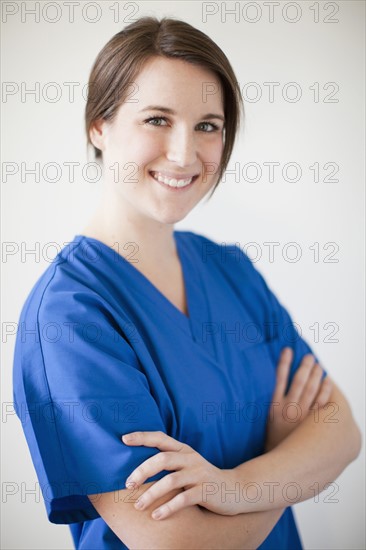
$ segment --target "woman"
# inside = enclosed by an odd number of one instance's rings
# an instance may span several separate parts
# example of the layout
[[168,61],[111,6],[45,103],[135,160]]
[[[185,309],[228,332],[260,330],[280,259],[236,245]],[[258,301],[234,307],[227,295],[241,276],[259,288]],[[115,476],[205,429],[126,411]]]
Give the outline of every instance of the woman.
[[32,290],[21,313],[22,328],[36,327],[37,337],[29,338],[18,332],[14,365],[14,389],[17,412],[23,424],[51,522],[70,524],[76,548],[302,548],[290,505],[323,490],[359,454],[360,436],[345,397],[319,365],[307,343],[299,337],[288,314],[238,245],[219,245],[202,235],[173,229],[209,192],[213,194],[229,161],[239,123],[241,97],[233,70],[220,48],[204,34],[183,21],[145,17],[123,29],[101,50],[91,71],[86,116],[87,137],[104,166],[104,193],[100,204],[85,230],[63,249]]

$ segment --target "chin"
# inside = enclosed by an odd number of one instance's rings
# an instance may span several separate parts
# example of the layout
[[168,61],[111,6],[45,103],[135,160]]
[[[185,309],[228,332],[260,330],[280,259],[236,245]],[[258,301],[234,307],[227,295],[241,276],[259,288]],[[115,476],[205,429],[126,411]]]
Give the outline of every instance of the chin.
[[189,211],[186,212],[176,213],[168,212],[165,213],[159,212],[155,214],[154,219],[160,223],[165,224],[174,225],[174,224],[179,222],[185,218],[188,215]]
[[161,216],[156,219],[160,222],[160,223],[169,225],[173,225],[179,222],[185,218],[187,214],[183,214],[185,215],[177,216]]

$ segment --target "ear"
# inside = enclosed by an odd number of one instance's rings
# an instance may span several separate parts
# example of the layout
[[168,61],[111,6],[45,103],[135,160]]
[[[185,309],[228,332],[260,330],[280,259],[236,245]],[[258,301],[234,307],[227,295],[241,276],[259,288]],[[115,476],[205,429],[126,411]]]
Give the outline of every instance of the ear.
[[106,121],[103,119],[99,119],[94,121],[91,126],[89,132],[90,139],[93,145],[98,149],[102,151],[104,150],[105,131],[106,127]]

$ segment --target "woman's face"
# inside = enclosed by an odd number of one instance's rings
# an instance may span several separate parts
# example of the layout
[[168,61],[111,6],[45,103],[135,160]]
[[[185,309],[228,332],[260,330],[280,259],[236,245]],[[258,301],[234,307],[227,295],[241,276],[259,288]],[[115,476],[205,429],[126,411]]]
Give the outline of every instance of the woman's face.
[[184,218],[197,203],[206,195],[216,182],[223,149],[223,133],[224,121],[223,98],[220,83],[215,74],[205,69],[181,60],[175,60],[162,57],[155,57],[147,61],[139,75],[131,86],[128,98],[120,107],[113,122],[101,121],[95,125],[91,132],[92,143],[103,151],[104,177],[113,201],[123,201],[131,214],[148,217],[162,223],[173,224]]

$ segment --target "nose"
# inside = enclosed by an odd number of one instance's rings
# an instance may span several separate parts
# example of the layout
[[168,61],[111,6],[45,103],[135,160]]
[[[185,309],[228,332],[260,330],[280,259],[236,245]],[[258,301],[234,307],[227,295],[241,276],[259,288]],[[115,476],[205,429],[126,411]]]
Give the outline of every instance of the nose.
[[195,164],[197,160],[196,141],[194,133],[189,128],[183,127],[179,127],[170,133],[166,147],[166,156],[169,161],[171,161],[180,166],[185,167]]

